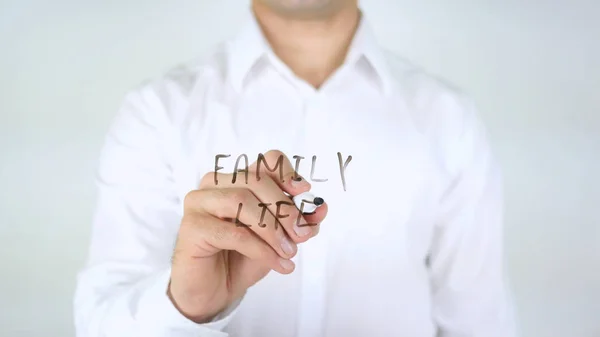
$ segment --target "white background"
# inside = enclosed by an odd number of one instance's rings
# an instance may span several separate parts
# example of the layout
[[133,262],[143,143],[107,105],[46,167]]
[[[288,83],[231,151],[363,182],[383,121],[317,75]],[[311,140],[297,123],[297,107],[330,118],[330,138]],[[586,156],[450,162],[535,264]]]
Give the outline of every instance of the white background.
[[[506,247],[523,336],[600,337],[600,162],[600,4],[599,0],[478,1],[369,0],[362,4],[383,44],[462,87],[477,100],[506,175]],[[181,61],[193,58],[236,31],[247,7],[247,0],[95,1],[57,0],[0,0],[0,336],[73,336],[71,305],[76,273],[84,261],[88,243],[94,196],[93,180],[103,136],[125,92],[147,78],[155,76]]]

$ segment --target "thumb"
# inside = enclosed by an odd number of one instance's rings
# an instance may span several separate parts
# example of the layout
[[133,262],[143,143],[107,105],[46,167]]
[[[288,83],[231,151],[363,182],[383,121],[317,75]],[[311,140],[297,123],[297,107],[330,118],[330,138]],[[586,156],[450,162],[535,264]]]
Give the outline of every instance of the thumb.
[[[229,258],[230,270],[230,285],[233,296],[233,298],[239,298],[245,293],[247,289],[255,284],[266,276],[271,270],[269,267],[236,252],[232,251]],[[291,260],[290,263],[294,263]]]

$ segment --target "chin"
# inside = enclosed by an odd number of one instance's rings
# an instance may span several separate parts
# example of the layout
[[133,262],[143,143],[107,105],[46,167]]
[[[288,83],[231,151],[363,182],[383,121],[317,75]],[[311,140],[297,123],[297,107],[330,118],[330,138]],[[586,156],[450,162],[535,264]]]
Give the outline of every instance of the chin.
[[325,17],[330,15],[338,10],[345,1],[339,0],[262,0],[262,2],[268,5],[273,10],[287,16],[301,18],[312,18]]
[[330,5],[334,1],[330,0],[269,0],[269,2],[278,3],[283,6],[290,8],[299,8],[297,9],[306,8],[319,8]]

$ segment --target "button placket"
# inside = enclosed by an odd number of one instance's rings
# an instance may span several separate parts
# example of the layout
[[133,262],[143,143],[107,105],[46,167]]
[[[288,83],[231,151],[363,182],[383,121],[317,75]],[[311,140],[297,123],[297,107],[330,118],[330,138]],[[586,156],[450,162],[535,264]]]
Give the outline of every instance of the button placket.
[[[302,274],[302,282],[299,312],[298,336],[317,336],[321,335],[324,324],[327,276],[326,270],[327,262],[327,247],[325,238],[317,236],[303,244],[300,248],[303,262],[301,270]],[[318,93],[306,98],[304,106],[306,118],[306,150],[311,153],[302,154],[305,158],[303,165],[305,172],[310,172],[313,155],[318,155],[317,166],[327,160],[324,156],[327,151],[321,138],[325,137],[326,119],[327,114],[324,110],[323,98]],[[312,182],[313,191],[319,190],[318,184],[325,184],[329,182]],[[307,174],[307,179],[311,178]]]

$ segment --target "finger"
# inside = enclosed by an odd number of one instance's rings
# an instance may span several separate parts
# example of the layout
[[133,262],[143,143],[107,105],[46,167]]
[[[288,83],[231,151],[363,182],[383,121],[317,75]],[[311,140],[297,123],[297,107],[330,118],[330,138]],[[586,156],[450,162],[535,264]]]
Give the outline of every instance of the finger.
[[[232,282],[232,291],[242,295],[246,292],[246,290],[255,284],[265,276],[272,269],[261,264],[256,263],[247,257],[238,253],[230,255],[229,263],[230,265],[230,278],[233,280],[237,280],[240,282]],[[287,260],[291,263],[290,269],[284,269],[287,271],[283,273],[279,271],[278,272],[282,274],[288,274],[294,271],[295,265],[291,260]]]
[[[249,167],[249,170],[260,170],[256,172],[260,176],[265,173],[285,192],[292,196],[300,194],[310,190],[311,186],[309,182],[297,173],[299,164],[299,161],[304,158],[294,156],[295,166],[292,165],[289,159],[283,152],[276,150],[271,150],[267,152]],[[289,236],[297,243],[303,242],[316,235],[319,230],[318,224],[323,220],[327,212],[320,212],[310,220],[304,215],[298,219],[299,211],[295,208],[290,210],[291,214],[296,221],[293,224],[289,221],[282,221],[284,227]],[[274,213],[277,218],[278,214],[277,209]],[[265,161],[267,165],[263,165]],[[326,210],[326,208],[320,207]]]
[[316,209],[314,213],[308,214],[304,214],[304,218],[305,218],[307,222],[306,226],[311,229],[310,238],[315,236],[320,232],[321,223],[326,217],[328,210],[328,206],[326,202]]
[[[290,160],[283,152],[276,150],[271,150],[263,154],[259,154],[258,159],[249,167],[249,171],[257,177],[256,180],[260,181],[265,176],[269,177],[285,192],[291,195],[296,195],[310,190],[311,186],[309,182],[297,173],[297,168],[293,166]],[[293,157],[298,167],[299,166],[299,162],[304,158],[295,156]]]
[[[263,204],[256,196],[253,192],[246,188],[241,188],[240,187],[222,187],[218,189],[203,189],[191,194],[187,201],[192,204],[186,207],[193,207],[193,211],[207,213],[221,219],[226,219],[239,227],[246,227],[253,231],[259,237],[271,246],[280,256],[288,259],[293,257],[297,251],[297,246],[288,236],[281,226],[276,226],[277,221],[269,209],[267,204]],[[195,197],[195,201],[190,199]]]
[[[211,174],[209,178],[207,174],[203,180],[201,186],[210,186],[207,180],[212,179],[215,175],[219,182],[220,189],[227,189],[244,187],[250,190],[260,201],[255,203],[267,206],[273,217],[273,221],[265,223],[269,226],[272,226],[275,230],[279,230],[279,227],[283,227],[289,238],[296,243],[304,242],[310,238],[312,233],[311,229],[303,225],[307,222],[295,206],[292,200],[269,175],[263,176],[259,182],[255,177],[249,178],[247,184],[245,179],[236,179],[234,183],[232,174],[217,173],[216,175]],[[239,203],[235,203],[236,208]],[[219,208],[219,205],[214,206]]]
[[291,260],[282,258],[264,241],[247,228],[235,226],[233,223],[222,220],[208,214],[194,213],[188,214],[186,220],[183,222],[180,230],[184,231],[185,235],[179,237],[185,237],[189,249],[193,249],[197,263],[203,263],[203,257],[208,257],[217,253],[222,250],[233,250],[264,266],[277,271],[283,274],[287,274],[293,271],[295,265]]

